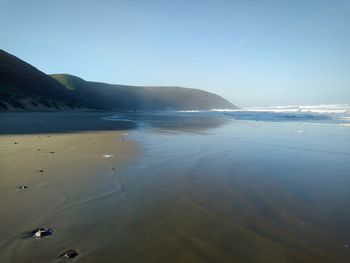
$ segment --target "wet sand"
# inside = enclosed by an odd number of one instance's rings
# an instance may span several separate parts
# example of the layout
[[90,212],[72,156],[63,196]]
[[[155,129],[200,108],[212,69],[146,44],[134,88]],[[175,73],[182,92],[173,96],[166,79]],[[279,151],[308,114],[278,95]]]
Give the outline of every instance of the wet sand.
[[[82,215],[85,206],[108,197],[120,198],[122,194],[122,182],[118,174],[121,167],[131,160],[136,153],[135,145],[128,140],[124,140],[127,136],[125,130],[111,131],[107,122],[106,131],[70,133],[52,133],[24,135],[0,135],[0,172],[0,254],[1,262],[53,262],[57,260],[59,255],[69,249],[78,249],[81,253],[78,258],[83,256],[90,249],[86,243],[96,243],[95,239],[91,238],[94,234],[94,224],[87,226],[83,223],[90,220]],[[27,232],[40,227],[48,227],[54,230],[53,235],[45,238],[25,238]],[[61,130],[67,124],[66,130],[71,129],[71,122],[66,123],[61,121],[58,125]],[[24,113],[19,116],[30,119],[33,115]],[[90,216],[96,222],[100,215]],[[47,130],[54,128],[51,122]],[[26,186],[26,189],[19,189],[20,186]],[[100,123],[100,119],[96,118],[95,122]],[[83,122],[79,127],[84,130]],[[42,122],[40,126],[44,127],[46,123]],[[23,129],[17,133],[26,133]],[[104,231],[108,231],[107,226]],[[88,242],[84,243],[88,237]]]
[[[233,122],[201,132],[187,132],[175,128],[171,134],[165,124],[160,127],[139,131],[131,137],[143,145],[143,153],[136,164],[128,168],[128,200],[138,207],[137,214],[140,219],[137,225],[129,228],[129,239],[118,246],[129,250],[129,254],[115,247],[122,262],[304,262],[312,263],[329,262],[348,262],[350,258],[349,234],[350,230],[348,221],[350,217],[350,177],[349,130],[343,127],[324,126],[293,123],[278,123],[239,121]],[[105,255],[102,261],[107,261],[113,246],[104,249]],[[296,133],[302,129],[304,134]]]
[[[69,249],[77,249],[81,253],[73,262],[229,262],[300,262],[309,263],[332,262],[347,263],[350,258],[350,190],[350,144],[348,127],[339,126],[241,121],[229,121],[192,117],[150,114],[125,114],[123,124],[132,117],[140,125],[138,129],[128,131],[128,141],[120,142],[123,131],[113,120],[105,126],[99,118],[113,113],[86,115],[81,113],[74,116],[54,115],[34,115],[37,121],[49,118],[52,127],[56,116],[60,121],[61,133],[53,134],[48,126],[45,134],[17,135],[0,136],[1,162],[0,200],[1,211],[0,218],[0,250],[1,262],[66,262],[59,255]],[[39,227],[49,227],[55,229],[53,235],[46,238],[22,238],[23,233]],[[83,123],[71,125],[75,118],[90,120],[88,129]],[[92,132],[96,125],[106,131]],[[20,185],[28,185],[29,189],[16,189]],[[14,128],[16,124],[12,119],[8,124]],[[115,154],[109,158],[102,158],[104,154]],[[117,168],[114,175],[113,167]]]

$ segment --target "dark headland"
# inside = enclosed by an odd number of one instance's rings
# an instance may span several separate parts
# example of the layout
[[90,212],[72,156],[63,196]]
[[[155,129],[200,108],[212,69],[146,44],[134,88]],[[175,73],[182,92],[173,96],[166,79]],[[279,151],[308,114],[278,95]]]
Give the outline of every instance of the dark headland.
[[201,90],[181,87],[169,86],[135,86],[119,85],[87,81],[75,76],[67,74],[58,74],[48,75],[22,60],[0,49],[0,110],[5,111],[47,111],[70,110],[118,110],[129,111],[152,110],[207,110],[215,108],[220,108],[231,109],[236,108],[233,104],[218,95]]

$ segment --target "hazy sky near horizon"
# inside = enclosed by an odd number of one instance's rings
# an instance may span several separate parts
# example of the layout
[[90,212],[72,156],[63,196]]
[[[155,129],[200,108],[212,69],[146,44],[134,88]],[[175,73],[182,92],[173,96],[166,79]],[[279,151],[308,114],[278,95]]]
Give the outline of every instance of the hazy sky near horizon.
[[46,73],[68,73],[90,80],[104,82],[137,85],[173,85],[204,89],[221,95],[239,106],[290,105],[340,103],[350,103],[350,0],[327,1],[321,0],[270,1],[266,0],[201,0],[146,0],[142,1],[130,0],[62,0],[58,1],[42,0],[0,0],[0,48],[26,61]]

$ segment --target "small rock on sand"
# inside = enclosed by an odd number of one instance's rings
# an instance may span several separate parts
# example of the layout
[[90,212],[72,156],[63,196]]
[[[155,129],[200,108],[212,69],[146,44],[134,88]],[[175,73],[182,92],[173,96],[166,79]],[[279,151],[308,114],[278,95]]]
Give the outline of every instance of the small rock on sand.
[[64,257],[70,259],[74,258],[79,255],[79,252],[77,250],[73,249],[72,249],[70,250],[69,250],[60,255],[62,257]]

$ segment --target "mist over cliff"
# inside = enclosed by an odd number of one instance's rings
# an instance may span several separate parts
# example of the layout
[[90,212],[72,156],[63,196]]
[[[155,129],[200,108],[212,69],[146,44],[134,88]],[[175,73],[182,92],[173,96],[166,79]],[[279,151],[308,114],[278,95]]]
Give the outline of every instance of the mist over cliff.
[[174,86],[134,86],[111,84],[96,82],[86,81],[78,77],[68,74],[59,74],[47,75],[24,61],[0,49],[0,109],[5,111],[26,110],[40,111],[51,110],[66,110],[77,109],[86,110],[90,109],[101,110],[186,110],[195,109],[202,110],[216,108],[236,108],[233,104],[218,95],[201,90]]

